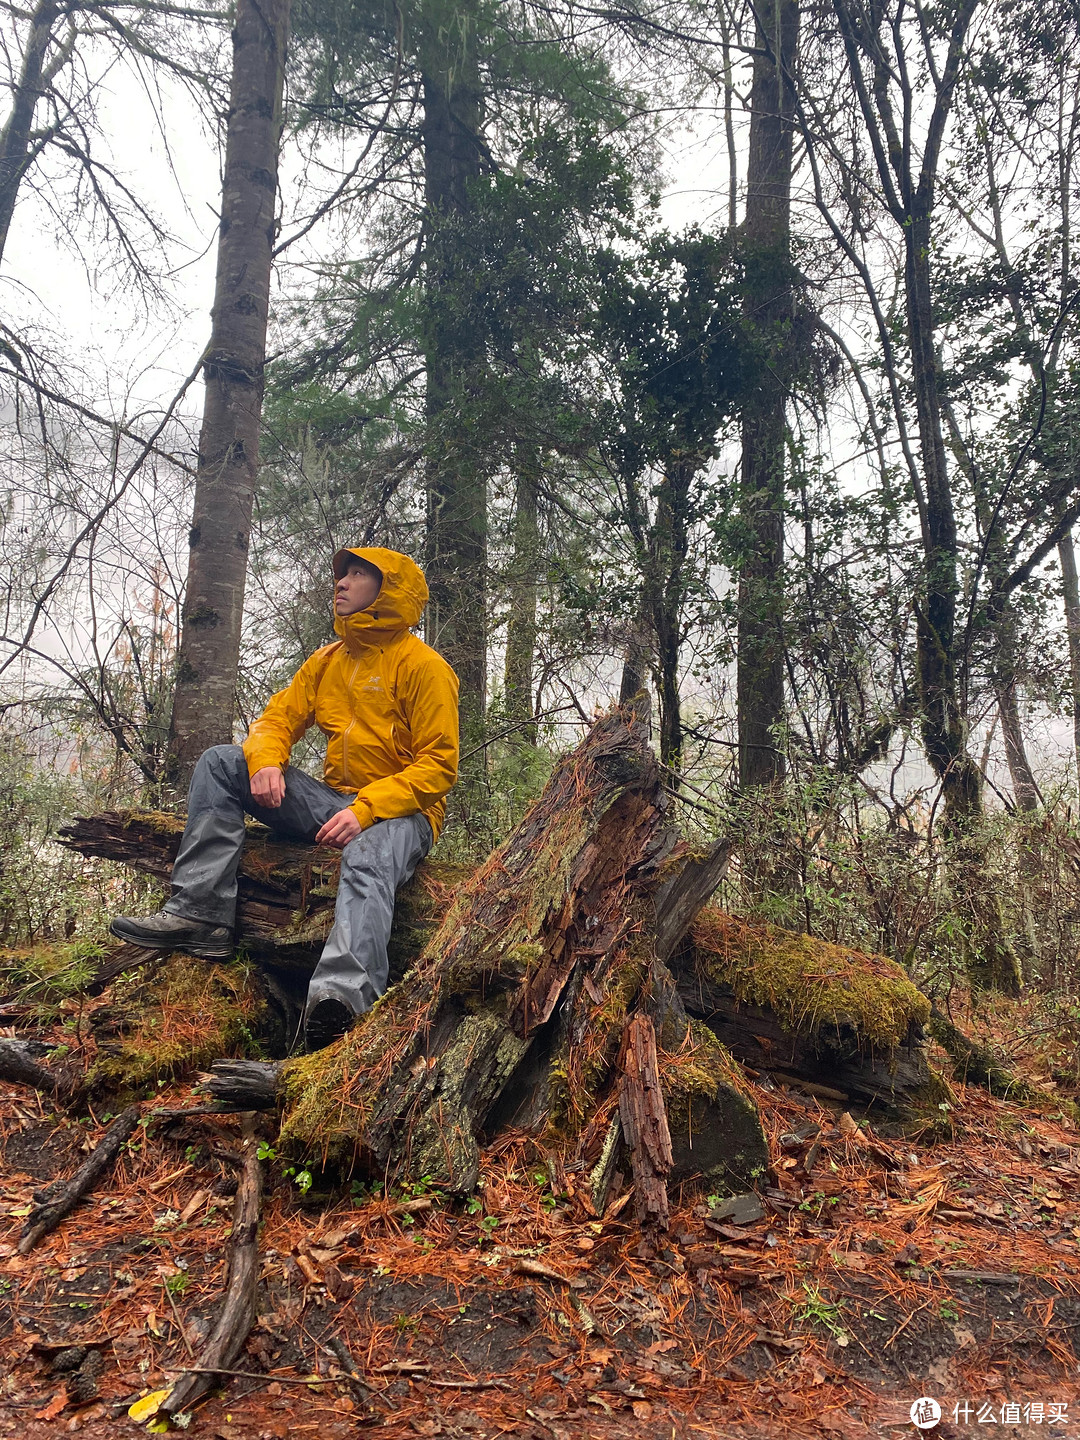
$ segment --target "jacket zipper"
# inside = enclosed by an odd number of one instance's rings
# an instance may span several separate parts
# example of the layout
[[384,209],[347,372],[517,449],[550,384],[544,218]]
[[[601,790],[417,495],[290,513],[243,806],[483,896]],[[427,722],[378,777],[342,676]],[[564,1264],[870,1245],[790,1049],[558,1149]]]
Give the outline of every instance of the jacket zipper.
[[342,742],[342,761],[343,781],[347,787],[349,783],[347,755],[348,747],[348,735],[355,721],[355,713],[353,707],[353,686],[361,661],[359,657],[354,662],[352,673],[346,687],[346,697],[350,715],[350,720],[343,733]]

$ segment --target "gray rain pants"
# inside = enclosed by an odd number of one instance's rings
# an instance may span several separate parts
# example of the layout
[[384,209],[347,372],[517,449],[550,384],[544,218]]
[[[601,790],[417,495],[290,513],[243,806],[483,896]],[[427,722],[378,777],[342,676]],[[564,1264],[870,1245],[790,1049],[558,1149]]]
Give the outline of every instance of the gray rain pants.
[[[279,809],[263,807],[252,799],[246,760],[240,745],[220,745],[206,750],[196,765],[189,790],[187,823],[172,873],[172,895],[163,908],[170,913],[234,929],[237,893],[237,872],[245,838],[244,812],[286,837],[310,843],[323,824],[355,799],[291,766],[285,770],[285,795]],[[343,849],[334,924],[309,985],[306,1014],[320,1001],[332,997],[358,1015],[369,1009],[385,990],[388,976],[387,948],[397,888],[408,880],[433,843],[433,831],[426,816],[419,814],[381,821],[354,837]]]

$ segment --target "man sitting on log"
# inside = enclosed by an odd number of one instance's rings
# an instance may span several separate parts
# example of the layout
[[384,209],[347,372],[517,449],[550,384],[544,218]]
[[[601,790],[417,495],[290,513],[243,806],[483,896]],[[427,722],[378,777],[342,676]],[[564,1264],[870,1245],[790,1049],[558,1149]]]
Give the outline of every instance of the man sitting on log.
[[[232,957],[239,862],[245,837],[244,811],[288,837],[343,849],[334,924],[309,985],[303,1022],[309,1051],[333,1042],[385,991],[388,972],[387,949],[396,889],[410,877],[437,837],[458,765],[458,680],[449,663],[412,633],[429,593],[421,569],[404,555],[380,547],[340,551],[333,557],[337,641],[318,650],[301,668],[287,688],[274,695],[242,744],[213,746],[201,756],[190,783],[187,826],[172,871],[172,893],[163,910],[145,918],[115,917],[111,933],[130,943],[222,960]],[[291,748],[314,722],[328,738],[323,782],[289,765]]]

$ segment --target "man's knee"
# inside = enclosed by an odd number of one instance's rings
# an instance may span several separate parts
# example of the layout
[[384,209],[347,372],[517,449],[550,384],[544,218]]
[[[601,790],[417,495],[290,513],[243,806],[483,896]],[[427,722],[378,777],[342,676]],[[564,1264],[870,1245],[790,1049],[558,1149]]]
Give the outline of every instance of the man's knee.
[[342,852],[341,868],[343,874],[376,875],[387,872],[392,868],[393,858],[392,846],[383,825],[374,825],[363,831],[346,844]]
[[226,783],[231,787],[239,780],[247,781],[247,765],[242,747],[234,744],[222,744],[210,747],[202,753],[196,765],[196,771]]

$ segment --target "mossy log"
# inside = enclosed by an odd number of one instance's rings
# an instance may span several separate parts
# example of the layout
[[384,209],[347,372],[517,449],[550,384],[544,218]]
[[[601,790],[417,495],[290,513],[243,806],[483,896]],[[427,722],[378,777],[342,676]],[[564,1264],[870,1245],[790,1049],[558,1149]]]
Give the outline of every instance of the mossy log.
[[[672,949],[726,862],[725,848],[698,856],[679,844],[667,817],[668,801],[642,720],[629,708],[605,717],[557,768],[543,794],[505,844],[459,888],[445,918],[409,973],[336,1046],[262,1070],[261,1080],[283,1109],[280,1144],[307,1160],[340,1172],[365,1171],[381,1178],[427,1175],[456,1193],[474,1188],[482,1139],[507,1125],[527,1125],[589,1167],[601,1160],[616,1106],[627,1115],[626,1138],[606,1145],[633,1170],[641,1219],[666,1224],[666,1182],[700,1170],[698,1136],[709,1136],[710,1183],[744,1189],[768,1162],[757,1109],[734,1079],[737,1068],[714,1038],[692,1028],[655,940]],[[251,1065],[218,1067],[205,1088],[222,1101],[250,1106],[261,1079]],[[648,1124],[634,1124],[646,1112],[633,1101],[649,1085]]]
[[765,925],[751,925],[711,906],[698,913],[685,943],[671,961],[686,1011],[705,1022],[739,1060],[758,1069],[789,1074],[812,1083],[825,1082],[853,1097],[901,1105],[923,1093],[931,1080],[927,1057],[930,1004],[899,965],[883,956],[854,951],[817,938]]

